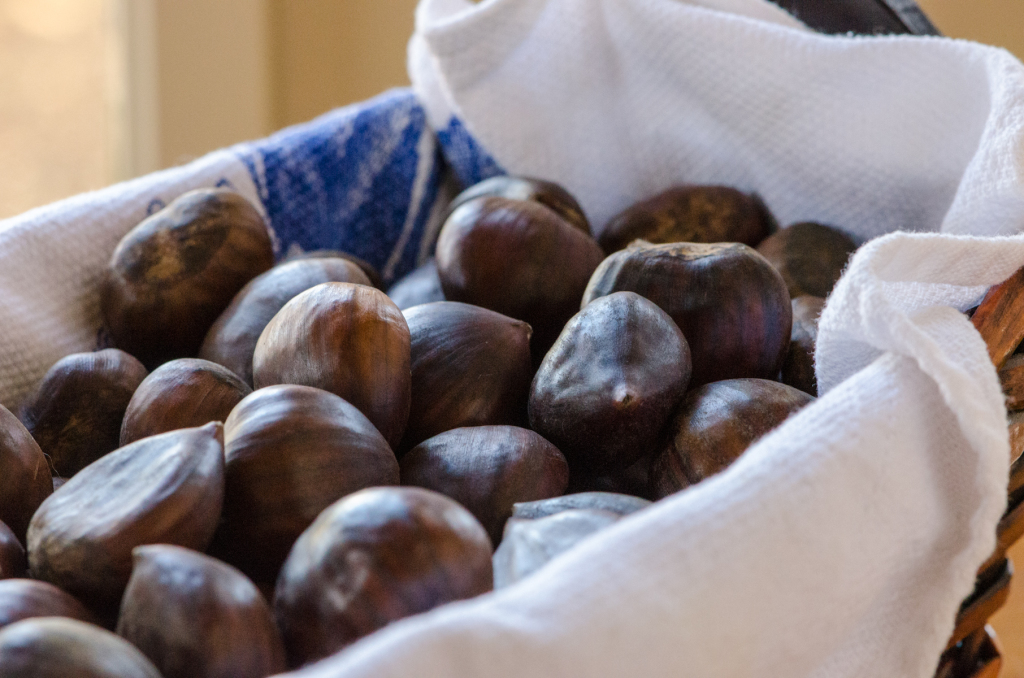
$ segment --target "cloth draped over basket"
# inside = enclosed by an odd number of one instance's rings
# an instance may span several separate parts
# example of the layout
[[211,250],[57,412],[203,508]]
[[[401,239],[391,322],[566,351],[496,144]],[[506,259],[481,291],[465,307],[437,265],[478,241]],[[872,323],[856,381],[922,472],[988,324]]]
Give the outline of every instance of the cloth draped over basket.
[[54,361],[68,353],[93,348],[100,325],[96,287],[117,240],[149,213],[194,186],[231,185],[265,211],[280,252],[341,248],[369,260],[391,281],[429,257],[450,188],[506,171],[558,180],[579,198],[597,230],[619,209],[677,183],[723,183],[758,192],[783,224],[812,219],[839,226],[867,243],[854,258],[825,308],[816,361],[822,397],[755,445],[726,472],[614,525],[516,586],[394,624],[301,675],[351,677],[667,676],[781,677],[931,676],[979,565],[995,547],[994,527],[1004,507],[1009,448],[1001,389],[983,343],[961,312],[1024,262],[1024,194],[1024,66],[1003,50],[941,38],[815,35],[766,0],[421,0],[409,55],[413,90],[397,90],[261,140],[217,152],[190,164],[58,203],[0,223],[0,403],[14,407]]

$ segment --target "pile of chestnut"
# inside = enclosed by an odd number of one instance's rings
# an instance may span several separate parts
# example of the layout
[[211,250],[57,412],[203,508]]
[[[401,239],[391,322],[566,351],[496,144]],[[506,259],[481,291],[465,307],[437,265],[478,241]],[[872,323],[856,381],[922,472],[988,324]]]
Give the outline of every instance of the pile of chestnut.
[[260,213],[240,195],[221,189],[190,191],[134,228],[114,251],[102,288],[101,309],[112,348],[61,358],[15,415],[0,405],[0,676],[135,676],[260,678],[320,660],[397,619],[517,582],[590,534],[724,469],[753,442],[814,398],[813,349],[818,312],[856,245],[836,228],[808,222],[780,230],[759,197],[716,186],[679,186],[626,209],[594,237],[578,202],[555,183],[500,176],[470,187],[451,203],[432,261],[383,292],[373,267],[349,255],[322,250],[275,263],[271,239]]

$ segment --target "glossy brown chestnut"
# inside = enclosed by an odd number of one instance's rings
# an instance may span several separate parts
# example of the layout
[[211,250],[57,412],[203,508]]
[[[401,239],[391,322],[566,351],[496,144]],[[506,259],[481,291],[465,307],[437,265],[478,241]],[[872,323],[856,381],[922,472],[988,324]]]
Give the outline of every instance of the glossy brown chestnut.
[[505,523],[512,514],[514,504],[560,496],[568,484],[569,470],[564,457],[557,448],[533,431],[513,426],[479,426],[451,430],[424,441],[403,457],[400,463],[402,484],[422,487],[439,492],[457,501],[474,515],[484,527],[495,545],[500,542]]
[[790,342],[786,359],[782,367],[780,381],[817,397],[817,385],[814,367],[814,356],[818,327],[818,321],[825,302],[823,298],[803,295],[792,299],[793,323]]
[[236,569],[213,558],[191,550],[169,545],[140,546],[134,550],[134,568],[124,595],[116,632],[143,652],[159,670],[164,678],[261,678],[285,670],[284,648],[268,604],[252,582]]
[[813,222],[805,222],[792,225],[773,234],[758,245],[757,249],[781,274],[792,298],[804,295],[827,297],[833,289],[848,261],[856,249],[856,243],[840,229]]
[[0,404],[0,521],[5,522],[18,540],[24,543],[29,522],[39,505],[53,492],[50,469],[42,450],[22,423],[8,410]]
[[622,517],[618,514],[610,511],[595,509],[568,509],[548,516],[535,519],[512,518],[507,522],[503,539],[495,553],[493,561],[495,589],[499,589],[522,580],[540,569],[556,556],[566,551],[593,534],[613,524]]
[[453,211],[442,228],[437,245],[437,266],[446,299],[474,304],[528,322],[533,329],[532,348],[535,365],[539,363],[566,323],[575,313],[588,280],[603,257],[601,249],[589,235],[574,227],[549,208],[535,202],[493,197],[482,197],[467,201]]
[[582,208],[574,197],[559,184],[541,179],[507,175],[502,175],[489,178],[477,183],[458,194],[448,206],[448,214],[469,200],[486,196],[537,202],[551,209],[573,226],[587,234],[591,235],[591,228]]
[[682,332],[670,316],[652,302],[632,292],[616,292],[594,300],[572,318],[542,362],[532,382],[529,401],[530,426],[564,452],[573,472],[594,473],[627,468],[657,443],[662,429],[686,391],[691,375],[690,351]]
[[96,352],[69,355],[54,364],[46,374],[34,395],[24,404],[20,418],[49,459],[53,475],[67,478],[118,447],[122,420],[134,392],[148,374],[145,367],[132,356],[118,349],[106,349]]
[[291,664],[297,666],[325,657],[391,622],[445,603],[482,594],[492,589],[491,544],[484,529],[468,510],[440,494],[419,488],[370,488],[346,497],[325,510],[295,544],[278,578],[274,608]]
[[283,263],[256,277],[242,288],[210,328],[199,351],[199,357],[225,366],[251,386],[253,382],[252,373],[253,354],[260,335],[268,323],[285,304],[301,292],[324,282],[347,282],[369,286],[372,282],[357,265],[344,258],[309,257]]
[[662,498],[699,482],[725,469],[758,439],[779,425],[787,418],[813,400],[812,396],[782,383],[759,379],[734,379],[707,384],[689,392],[670,423],[671,437],[655,461],[652,471],[652,490],[657,498]]
[[97,619],[74,597],[51,584],[37,580],[16,578],[0,581],[0,629],[22,620],[35,617],[65,617],[89,623],[97,623]]
[[728,186],[698,185],[684,185],[671,188],[653,197],[635,204],[613,218],[602,231],[598,239],[600,246],[609,254],[623,249],[635,240],[640,239],[653,243],[691,242],[702,243],[737,242],[754,247],[778,228],[775,219],[757,194],[746,194]]
[[3,580],[25,576],[27,569],[27,560],[23,546],[10,528],[0,520],[0,580]]
[[[319,249],[306,252],[297,252],[287,255],[281,263],[312,259],[323,259],[338,258],[346,260],[356,265],[369,280],[369,285],[380,290],[384,291],[383,279],[378,269],[367,261],[353,254],[338,250],[324,249]],[[347,282],[360,282],[355,280]]]
[[112,256],[101,290],[101,310],[107,327],[117,346],[136,356],[151,369],[170,359],[195,356],[210,326],[247,282],[273,265],[273,246],[264,220],[254,206],[239,194],[225,189],[200,189],[185,193],[135,227],[121,240]]
[[161,678],[160,673],[145,656],[129,643],[116,635],[94,625],[67,618],[40,618],[23,620],[0,630],[0,676],[7,678]]
[[430,261],[409,273],[394,283],[387,291],[388,296],[394,301],[398,308],[404,311],[417,305],[445,300],[437,270],[436,259],[431,259]]
[[198,427],[213,421],[224,422],[235,405],[251,392],[251,388],[230,370],[220,365],[201,359],[184,358],[167,362],[152,372],[139,386],[128,405],[121,427],[120,442],[122,446],[146,437],[178,429]]
[[657,245],[637,241],[628,248],[609,256],[593,274],[583,299],[584,306],[596,299],[618,291],[633,291],[652,301],[669,314],[683,332],[691,351],[693,370],[691,386],[724,379],[741,377],[776,378],[785,356],[791,331],[792,313],[784,281],[777,271],[753,249],[738,243],[699,244],[681,243]]
[[412,395],[409,421],[401,448],[402,452],[439,433],[461,427],[491,425],[517,425],[526,423],[526,407],[532,373],[530,346],[531,329],[526,323],[480,307],[456,302],[436,302],[414,307],[404,313],[410,331],[411,347]]
[[348,493],[375,485],[398,485],[399,464],[384,438],[364,415],[343,399],[331,393],[306,386],[286,385],[261,389],[248,396],[232,411],[225,424],[226,487],[223,517],[210,552],[242,570],[259,584],[272,583],[294,542],[324,509]]
[[542,518],[571,509],[592,509],[611,512],[620,516],[628,515],[651,505],[651,501],[630,495],[608,492],[592,491],[565,495],[547,499],[516,503],[513,508],[512,517],[519,519],[535,519]]
[[393,449],[399,445],[408,422],[411,394],[410,337],[407,323],[401,312],[383,292],[366,286],[347,283],[324,283],[302,292],[287,303],[266,326],[257,344],[253,359],[253,375],[256,388],[279,384],[297,384],[315,387],[337,394],[360,410],[378,429]]
[[132,567],[131,551],[136,546],[153,543],[175,544],[201,550],[207,547],[220,516],[224,489],[223,431],[220,422],[199,428],[185,429],[149,437],[115,451],[82,470],[42,504],[30,523],[27,543],[31,577],[53,583],[76,597],[105,621],[114,618]]

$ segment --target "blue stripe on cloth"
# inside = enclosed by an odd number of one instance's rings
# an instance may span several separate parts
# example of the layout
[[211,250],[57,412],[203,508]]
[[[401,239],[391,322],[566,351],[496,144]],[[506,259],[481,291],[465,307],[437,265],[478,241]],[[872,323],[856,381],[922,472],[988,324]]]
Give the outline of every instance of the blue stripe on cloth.
[[445,158],[463,189],[493,176],[507,173],[493,158],[472,136],[461,121],[453,115],[445,129],[437,131],[437,138]]
[[414,268],[429,215],[439,193],[443,162],[424,112],[410,89],[391,90],[373,99],[328,113],[310,122],[285,129],[265,139],[236,147],[254,180],[282,254],[295,250],[338,249],[365,259],[393,279]]

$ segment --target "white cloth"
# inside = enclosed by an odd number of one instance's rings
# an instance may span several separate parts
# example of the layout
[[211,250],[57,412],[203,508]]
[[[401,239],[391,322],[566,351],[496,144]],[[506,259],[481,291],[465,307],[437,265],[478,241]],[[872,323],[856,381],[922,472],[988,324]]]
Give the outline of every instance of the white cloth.
[[301,672],[302,676],[372,677],[776,677],[931,676],[953,627],[957,604],[971,591],[976,569],[994,548],[994,526],[1004,507],[1009,449],[1001,390],[983,343],[961,311],[1024,263],[1024,237],[968,238],[1016,233],[1024,229],[1024,67],[1005,51],[948,39],[901,37],[832,37],[812,34],[762,0],[687,2],[664,0],[421,0],[409,69],[433,127],[444,130],[454,114],[497,163],[511,172],[558,179],[576,194],[598,229],[627,204],[679,182],[724,183],[759,192],[783,223],[812,219],[836,224],[864,239],[899,230],[938,233],[884,235],[860,250],[830,299],[819,330],[818,373],[823,396],[753,447],[726,472],[615,525],[515,587],[395,624],[335,657]]

